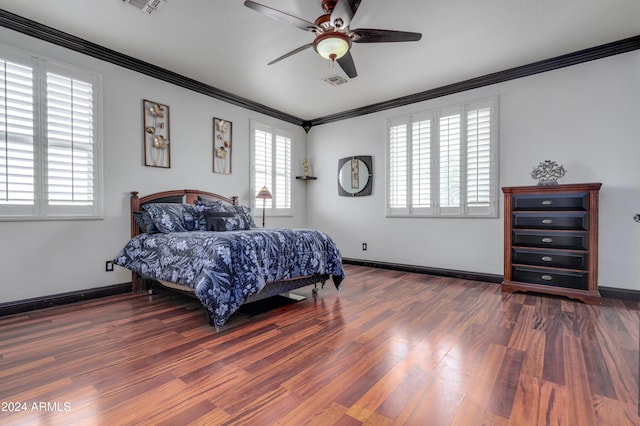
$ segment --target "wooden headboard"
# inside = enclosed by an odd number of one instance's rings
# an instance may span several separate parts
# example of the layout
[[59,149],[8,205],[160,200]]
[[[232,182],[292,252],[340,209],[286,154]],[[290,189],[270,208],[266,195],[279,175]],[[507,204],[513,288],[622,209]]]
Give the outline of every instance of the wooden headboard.
[[230,198],[209,192],[197,190],[187,190],[177,190],[165,191],[152,194],[143,197],[139,197],[137,191],[132,191],[130,201],[131,237],[140,234],[139,228],[134,219],[133,213],[141,210],[142,205],[155,202],[155,203],[164,202],[193,204],[197,199],[212,200],[219,200],[234,205],[238,205],[238,196],[233,196]]
[[[238,205],[238,196],[233,196],[230,198],[213,193],[204,191],[187,189],[185,190],[177,190],[165,191],[147,195],[143,197],[139,197],[137,191],[131,191],[130,204],[131,238],[141,233],[139,227],[135,221],[133,213],[140,211],[144,204],[165,202],[170,203],[182,203],[193,204],[196,200],[201,199],[205,201],[218,200],[233,205]],[[136,292],[144,289],[137,273],[132,272],[132,291]]]

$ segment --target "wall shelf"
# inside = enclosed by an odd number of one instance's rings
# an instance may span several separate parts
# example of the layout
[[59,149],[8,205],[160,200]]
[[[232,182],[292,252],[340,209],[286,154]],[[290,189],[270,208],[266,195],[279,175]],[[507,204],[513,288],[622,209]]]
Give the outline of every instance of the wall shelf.
[[317,177],[311,176],[296,176],[296,179],[301,180],[317,180]]

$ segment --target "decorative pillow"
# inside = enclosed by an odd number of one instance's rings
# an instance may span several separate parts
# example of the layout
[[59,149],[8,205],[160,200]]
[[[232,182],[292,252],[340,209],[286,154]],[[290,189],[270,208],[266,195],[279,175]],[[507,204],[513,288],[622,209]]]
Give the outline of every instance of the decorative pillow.
[[245,206],[239,206],[231,205],[215,200],[212,201],[196,200],[194,204],[196,209],[199,214],[199,218],[198,221],[200,230],[207,230],[207,226],[206,219],[203,214],[205,211],[222,212],[230,212],[237,216],[241,222],[240,226],[243,229],[248,229],[253,228],[256,226],[252,216],[250,208]]
[[203,220],[205,224],[204,230],[209,231],[216,231],[215,226],[215,218],[221,218],[223,217],[228,218],[232,218],[235,216],[233,212],[219,212],[208,210],[204,210],[201,214],[199,218]]
[[207,231],[215,231],[217,232],[230,231],[246,230],[250,229],[244,220],[238,216],[232,215],[231,217],[217,216],[205,216],[207,225]]
[[143,209],[147,211],[151,216],[153,222],[159,231],[164,233],[192,231],[197,229],[197,213],[194,206],[188,204],[166,203],[151,203],[143,205]]
[[133,216],[134,220],[142,233],[147,233],[151,234],[154,233],[158,233],[159,231],[153,222],[151,215],[147,212],[138,211],[140,212],[133,212]]
[[237,215],[241,217],[245,222],[248,229],[257,227],[256,226],[250,208],[246,206],[239,205],[237,206],[231,206],[234,210],[236,214]]

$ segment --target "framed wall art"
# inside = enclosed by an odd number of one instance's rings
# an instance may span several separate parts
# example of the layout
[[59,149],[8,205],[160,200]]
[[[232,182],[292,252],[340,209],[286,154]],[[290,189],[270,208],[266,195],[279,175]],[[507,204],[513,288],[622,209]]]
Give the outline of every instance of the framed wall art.
[[231,174],[232,158],[232,122],[217,118],[213,118],[213,171],[216,173]]
[[372,156],[353,156],[340,159],[338,163],[338,192],[340,196],[347,196],[351,197],[362,196],[367,196],[372,194],[372,180],[373,176],[372,161]]
[[148,100],[143,100],[143,108],[144,126],[143,135],[145,166],[153,167],[170,168],[171,163],[170,152],[170,113],[169,106]]

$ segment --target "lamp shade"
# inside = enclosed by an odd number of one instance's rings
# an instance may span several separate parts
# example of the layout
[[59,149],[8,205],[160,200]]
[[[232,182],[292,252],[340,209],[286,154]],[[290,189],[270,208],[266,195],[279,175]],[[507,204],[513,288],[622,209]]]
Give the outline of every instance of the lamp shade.
[[256,196],[256,199],[264,199],[262,200],[272,199],[272,196],[269,190],[266,186],[263,186],[259,192]]
[[345,34],[333,31],[322,34],[317,37],[314,42],[314,48],[322,57],[328,60],[334,61],[343,57],[349,50],[351,43],[350,38]]

